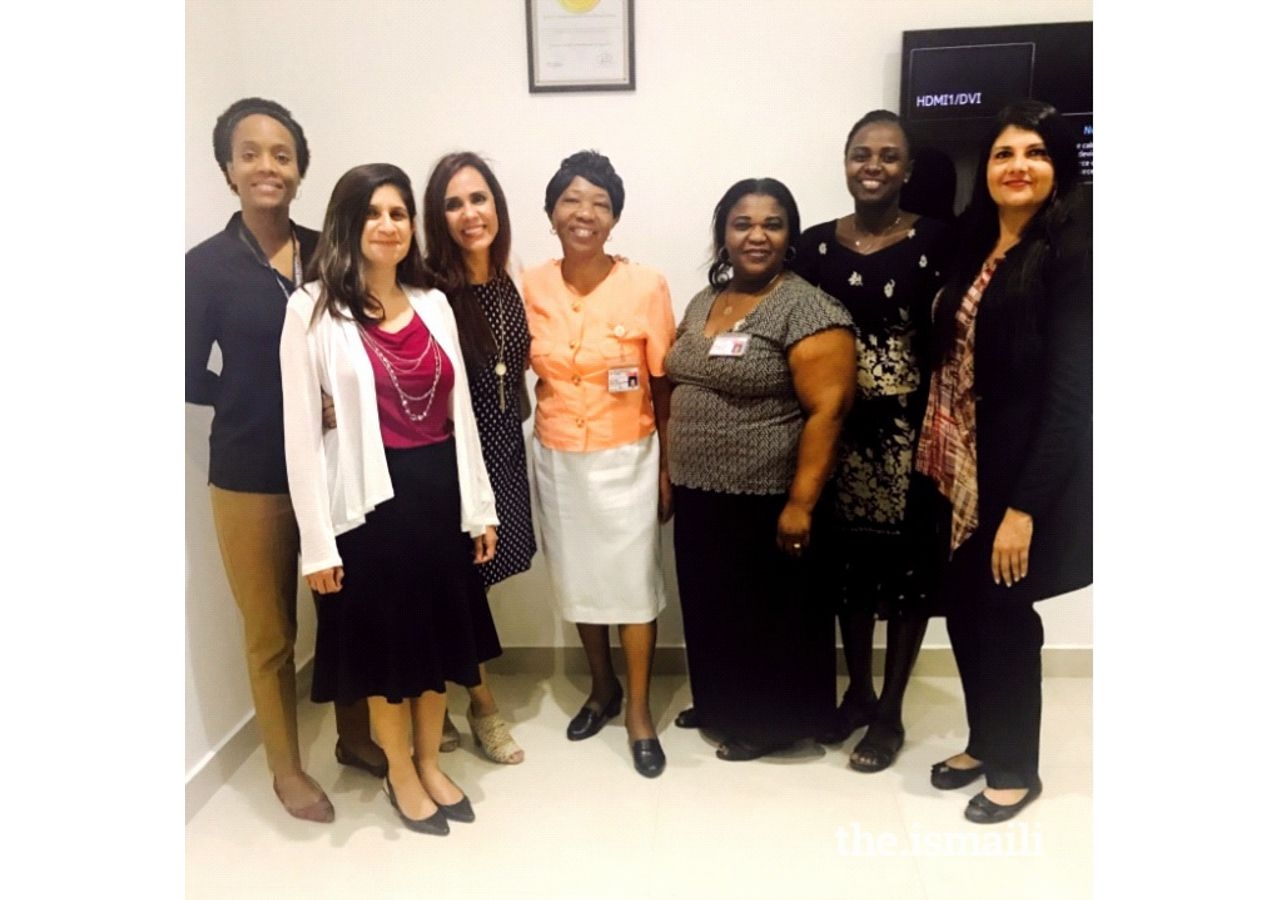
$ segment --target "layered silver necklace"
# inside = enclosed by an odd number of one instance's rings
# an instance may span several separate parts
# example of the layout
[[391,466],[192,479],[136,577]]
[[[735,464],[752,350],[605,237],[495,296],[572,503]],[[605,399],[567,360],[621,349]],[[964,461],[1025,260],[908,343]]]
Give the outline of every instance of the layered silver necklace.
[[[386,370],[406,416],[410,421],[420,422],[427,418],[435,396],[442,368],[440,347],[429,332],[426,347],[417,359],[412,360],[399,356],[384,348],[368,334],[364,326],[358,326],[362,340],[378,359]],[[428,354],[432,355],[434,370],[431,386],[425,394],[417,395],[406,392],[400,385],[399,376],[415,374]],[[418,403],[426,400],[426,405],[420,413],[413,413],[410,408],[410,403]]]

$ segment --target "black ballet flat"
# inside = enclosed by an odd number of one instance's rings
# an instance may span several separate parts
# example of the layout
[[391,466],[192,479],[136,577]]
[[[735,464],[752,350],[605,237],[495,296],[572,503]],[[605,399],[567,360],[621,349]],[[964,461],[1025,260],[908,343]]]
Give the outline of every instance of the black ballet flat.
[[950,767],[945,761],[933,764],[931,771],[931,783],[934,788],[941,790],[952,790],[967,786],[985,774],[985,767],[981,764],[971,769],[962,769]]
[[570,741],[580,741],[591,737],[598,733],[608,719],[615,717],[620,713],[623,696],[622,685],[618,684],[616,693],[603,710],[598,711],[585,704],[568,724],[566,735]]
[[335,746],[335,759],[342,765],[359,769],[378,778],[386,778],[388,771],[388,767],[385,761],[380,764],[367,761],[345,747],[340,739]]
[[1042,794],[1042,784],[1037,780],[1035,784],[1029,787],[1027,794],[1018,802],[1008,805],[996,803],[988,798],[984,793],[980,793],[971,799],[965,810],[965,818],[970,822],[977,824],[996,824],[1010,820]]
[[636,740],[631,745],[634,767],[639,774],[648,778],[656,778],[664,771],[666,763],[666,757],[657,737]]
[[678,713],[674,721],[676,727],[684,729],[695,729],[700,728],[700,722],[696,708],[692,706]]

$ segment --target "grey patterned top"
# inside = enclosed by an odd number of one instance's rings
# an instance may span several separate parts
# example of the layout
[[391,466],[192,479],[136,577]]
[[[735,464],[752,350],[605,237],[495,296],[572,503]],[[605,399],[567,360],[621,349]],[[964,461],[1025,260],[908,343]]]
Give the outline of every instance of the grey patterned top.
[[751,336],[743,356],[708,356],[713,340],[702,333],[717,292],[708,286],[690,301],[664,365],[674,387],[668,428],[670,477],[674,484],[715,492],[741,494],[786,494],[790,489],[804,417],[793,387],[786,353],[792,345],[813,334],[834,327],[853,327],[849,313],[827,294],[789,271],[751,313],[738,323],[737,332]]

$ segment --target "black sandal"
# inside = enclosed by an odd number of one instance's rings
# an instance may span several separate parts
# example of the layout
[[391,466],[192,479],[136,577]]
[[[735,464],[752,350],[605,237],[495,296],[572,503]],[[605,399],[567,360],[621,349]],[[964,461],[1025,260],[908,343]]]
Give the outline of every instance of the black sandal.
[[[856,746],[851,755],[849,764],[852,769],[864,773],[874,773],[882,771],[892,765],[904,743],[905,731],[901,725],[878,722],[873,722],[864,737]],[[862,757],[869,761],[863,761],[858,757]]]
[[839,705],[830,728],[815,736],[815,740],[820,744],[835,745],[841,744],[851,736],[854,731],[872,723],[875,715],[875,700],[868,703],[855,703],[847,692]]

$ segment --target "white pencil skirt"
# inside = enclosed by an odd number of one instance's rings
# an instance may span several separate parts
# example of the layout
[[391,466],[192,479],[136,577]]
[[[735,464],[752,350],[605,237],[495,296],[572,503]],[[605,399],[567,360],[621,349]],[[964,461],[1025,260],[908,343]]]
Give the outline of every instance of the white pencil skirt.
[[532,443],[535,500],[542,532],[542,547],[556,599],[566,621],[588,624],[637,624],[653,621],[666,604],[660,561],[657,488],[659,449],[656,433],[640,440],[617,448],[591,452],[565,452],[547,448],[535,437]]

